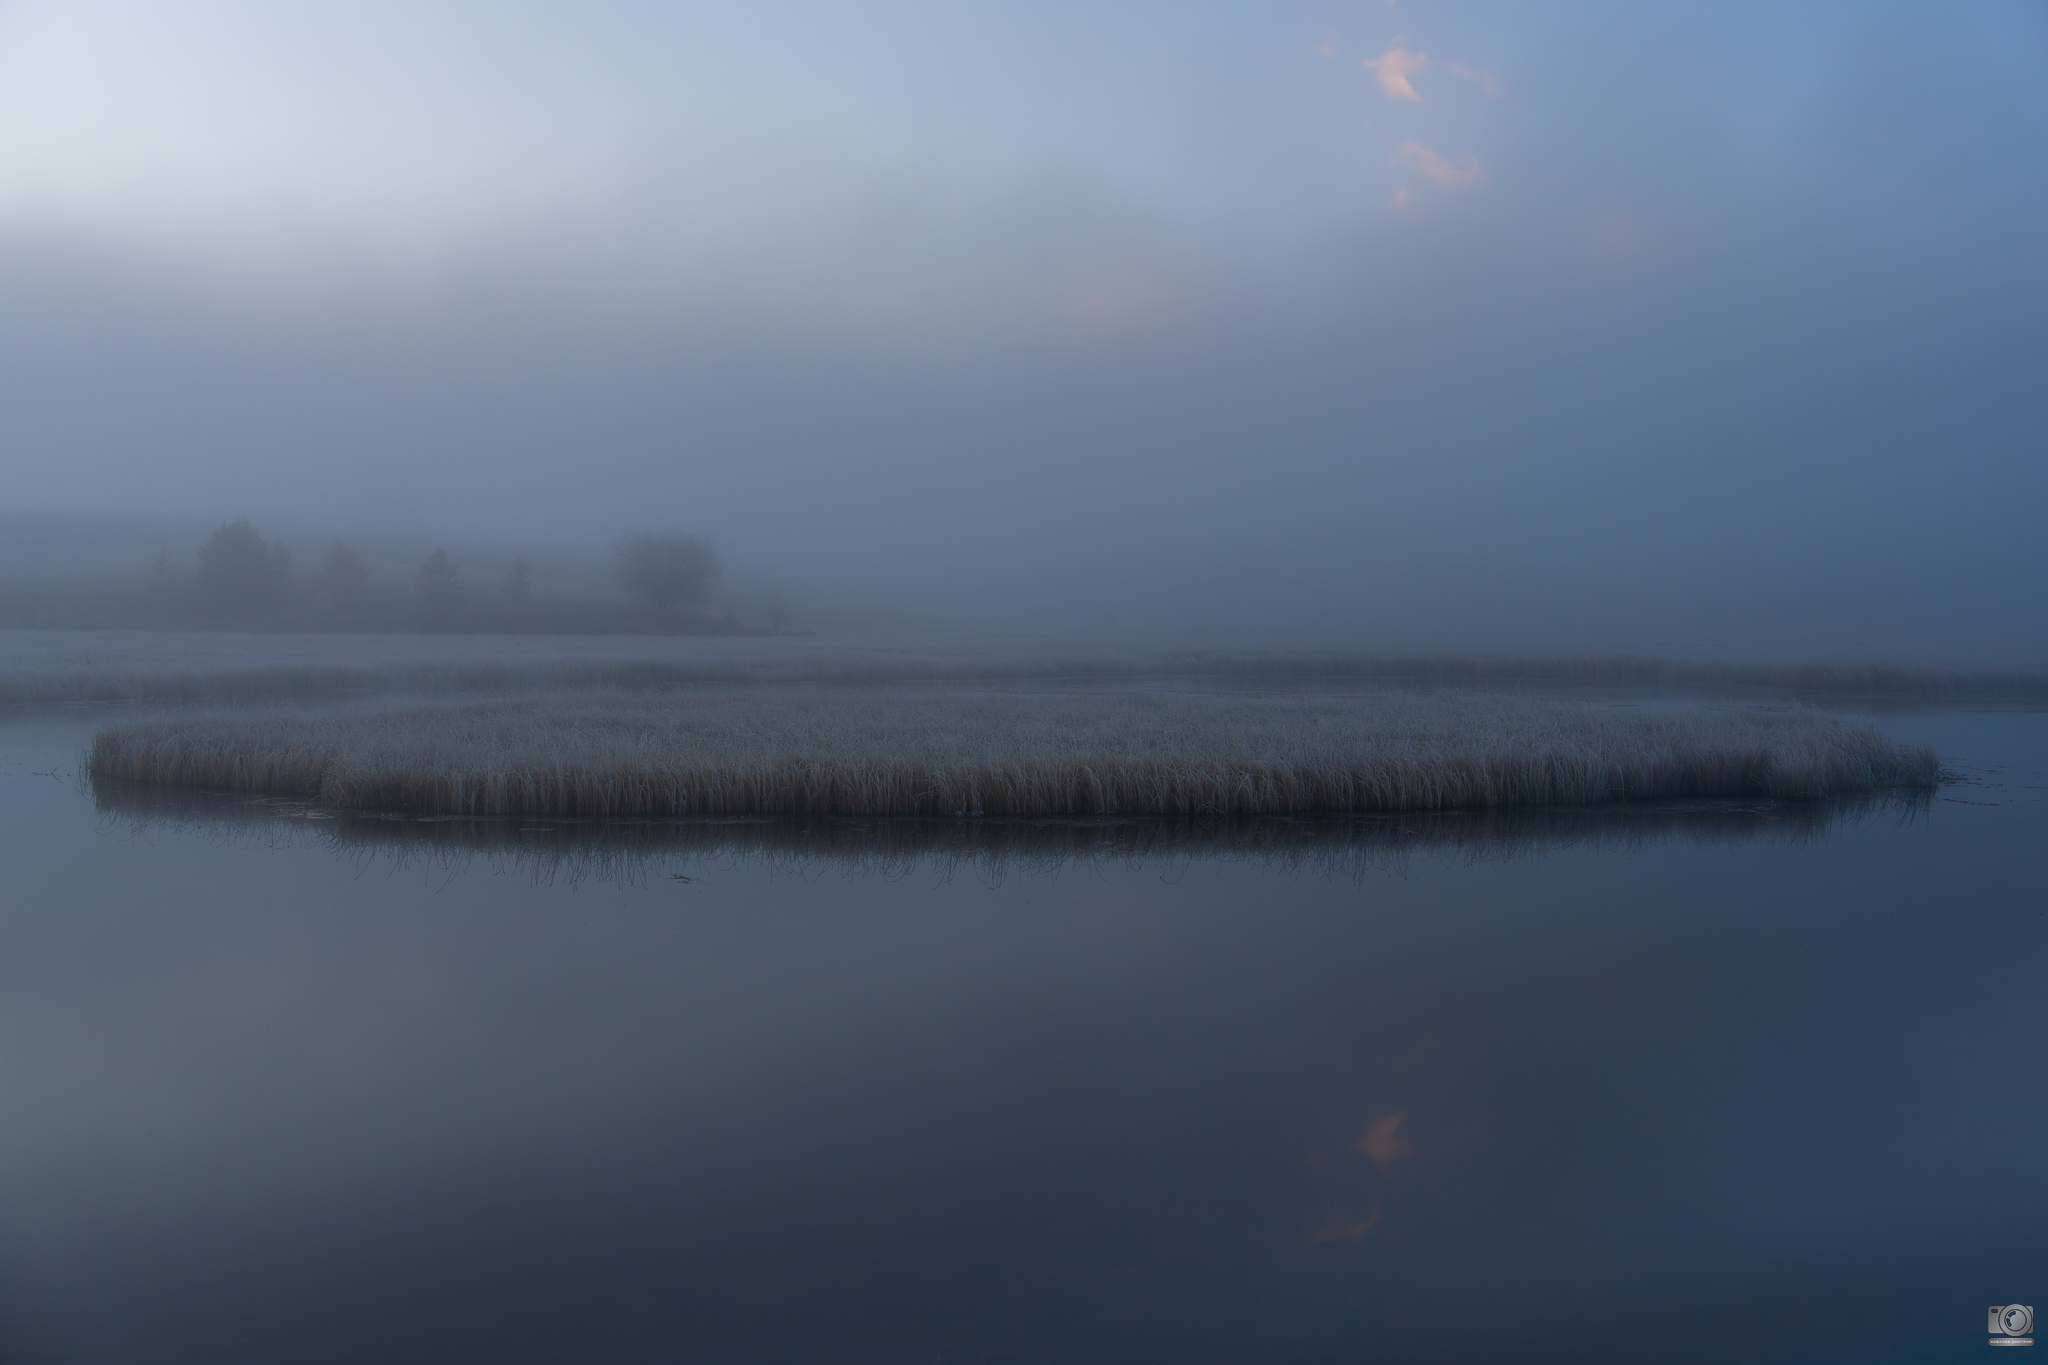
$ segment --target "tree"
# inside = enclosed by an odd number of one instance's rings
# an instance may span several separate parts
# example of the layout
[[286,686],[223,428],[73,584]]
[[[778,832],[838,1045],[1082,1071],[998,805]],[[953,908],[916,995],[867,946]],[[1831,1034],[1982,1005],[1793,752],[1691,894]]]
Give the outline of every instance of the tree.
[[461,615],[466,601],[458,567],[444,549],[438,547],[423,562],[413,578],[418,595],[421,617],[430,627],[445,628],[453,624]]
[[158,619],[167,623],[182,614],[181,608],[186,607],[183,576],[167,545],[160,545],[151,563],[151,604]]
[[179,585],[179,570],[166,545],[161,545],[152,562],[151,569],[153,593],[160,604],[168,604],[176,598]]
[[232,611],[247,611],[274,604],[289,581],[290,553],[284,546],[267,543],[246,517],[222,525],[198,552],[198,584],[201,597],[212,607]]
[[710,542],[702,537],[643,532],[623,535],[614,543],[613,551],[621,584],[665,622],[672,620],[678,607],[700,605],[720,572],[720,562]]
[[369,565],[360,554],[340,540],[335,540],[323,558],[316,580],[320,592],[334,604],[352,604],[360,599],[367,587],[371,573]]
[[530,615],[532,608],[532,591],[530,565],[523,557],[516,557],[512,565],[507,571],[500,586],[500,590],[507,612],[516,619],[523,619]]

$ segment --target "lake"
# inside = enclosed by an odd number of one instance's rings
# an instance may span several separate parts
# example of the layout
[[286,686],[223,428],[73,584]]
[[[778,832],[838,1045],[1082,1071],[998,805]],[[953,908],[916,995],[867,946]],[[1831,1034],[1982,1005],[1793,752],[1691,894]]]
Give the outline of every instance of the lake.
[[1900,710],[1880,717],[1894,735],[1934,743],[1962,779],[1926,801],[1372,826],[1173,838],[898,831],[477,830],[301,819],[278,809],[96,800],[76,783],[77,755],[109,709],[11,710],[0,721],[0,815],[8,832],[0,949],[0,1357],[9,1362],[546,1361],[1937,1360],[1981,1358],[1986,1304],[2048,1300],[2048,990],[2048,713]]

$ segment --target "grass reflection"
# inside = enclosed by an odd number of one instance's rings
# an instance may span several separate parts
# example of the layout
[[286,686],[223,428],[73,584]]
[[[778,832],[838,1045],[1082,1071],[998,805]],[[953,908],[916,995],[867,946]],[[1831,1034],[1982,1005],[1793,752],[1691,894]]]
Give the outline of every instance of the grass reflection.
[[1416,859],[1474,863],[1506,862],[1569,849],[1635,850],[1663,844],[1814,843],[1843,828],[1878,822],[1912,824],[1930,810],[1930,793],[1914,790],[1880,791],[1814,801],[1692,800],[1372,814],[1214,819],[1094,818],[1090,819],[765,817],[648,820],[476,819],[339,812],[292,800],[94,778],[88,791],[106,829],[321,849],[359,862],[518,874],[538,883],[641,885],[666,878],[687,881],[727,866],[752,865],[809,876],[833,873],[882,877],[973,875],[989,881],[1104,865],[1174,867],[1201,861],[1247,862],[1289,875],[1351,879],[1401,873]]

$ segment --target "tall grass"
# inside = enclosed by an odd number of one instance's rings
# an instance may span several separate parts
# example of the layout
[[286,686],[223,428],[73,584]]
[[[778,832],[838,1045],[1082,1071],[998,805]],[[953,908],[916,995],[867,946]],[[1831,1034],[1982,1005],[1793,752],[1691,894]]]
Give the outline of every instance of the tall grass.
[[720,694],[566,693],[544,698],[324,716],[277,713],[172,717],[110,725],[94,736],[87,763],[92,778],[303,796],[330,808],[469,817],[650,817],[783,814],[940,817],[1247,816],[1587,803],[1691,797],[1805,798],[1935,782],[1939,763],[1932,751],[1890,744],[1873,726],[1800,708],[1736,707],[1651,708],[1495,697],[1313,696],[1231,693],[912,693],[793,688]]

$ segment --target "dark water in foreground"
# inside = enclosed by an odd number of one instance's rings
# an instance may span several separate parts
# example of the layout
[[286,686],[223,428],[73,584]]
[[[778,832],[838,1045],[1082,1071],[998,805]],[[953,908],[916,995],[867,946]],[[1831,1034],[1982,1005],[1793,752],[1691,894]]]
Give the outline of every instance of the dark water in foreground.
[[1925,806],[1414,825],[1176,844],[1088,828],[1059,835],[703,832],[472,831],[298,821],[264,809],[96,807],[69,780],[96,713],[0,719],[0,1359],[8,1361],[770,1361],[1939,1360],[1983,1357],[1985,1304],[2048,1301],[2047,715],[1894,715],[1892,731],[1933,741],[1970,779]]

